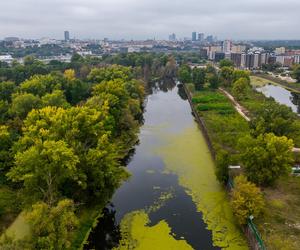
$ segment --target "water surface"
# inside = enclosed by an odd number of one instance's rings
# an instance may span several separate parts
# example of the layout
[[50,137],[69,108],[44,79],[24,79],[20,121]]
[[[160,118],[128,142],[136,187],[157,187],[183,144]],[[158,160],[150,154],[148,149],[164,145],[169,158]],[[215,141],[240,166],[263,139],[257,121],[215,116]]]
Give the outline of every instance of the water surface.
[[255,88],[260,92],[262,92],[265,96],[269,97],[273,97],[278,103],[285,105],[289,107],[296,113],[300,114],[300,93],[293,92],[282,87],[269,84],[270,85],[264,85],[266,86]]
[[245,240],[236,224],[229,205],[226,194],[215,178],[213,161],[203,136],[193,118],[189,104],[182,90],[173,83],[157,83],[152,89],[147,101],[146,110],[144,116],[145,122],[141,129],[139,137],[140,143],[136,147],[135,152],[128,166],[128,171],[133,175],[115,193],[109,205],[105,208],[103,218],[99,220],[98,225],[91,234],[86,249],[110,249],[114,248],[127,249],[199,249],[207,250],[216,249],[248,249]]

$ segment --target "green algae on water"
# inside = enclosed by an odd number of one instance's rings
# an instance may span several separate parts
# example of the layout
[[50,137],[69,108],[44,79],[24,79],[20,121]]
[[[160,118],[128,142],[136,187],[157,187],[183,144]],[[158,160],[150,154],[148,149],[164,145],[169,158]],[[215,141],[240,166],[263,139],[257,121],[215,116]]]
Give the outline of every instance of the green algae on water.
[[146,212],[142,210],[132,212],[126,215],[123,219],[120,226],[121,230],[122,239],[118,248],[117,249],[123,250],[127,249],[148,250],[173,250],[177,249],[184,250],[189,250],[194,249],[184,240],[176,240],[171,234],[171,229],[167,223],[163,220],[153,226],[148,226],[150,220]]
[[197,207],[197,210],[202,213],[204,222],[207,224],[208,229],[212,231],[213,244],[224,249],[241,250],[248,249],[246,241],[240,230],[236,224],[226,193],[216,179],[214,171],[214,164],[203,136],[195,124],[194,126],[185,130],[181,134],[173,135],[163,135],[167,143],[163,146],[157,149],[157,153],[163,160],[168,171],[177,175],[181,186],[185,188],[187,192],[192,198]]

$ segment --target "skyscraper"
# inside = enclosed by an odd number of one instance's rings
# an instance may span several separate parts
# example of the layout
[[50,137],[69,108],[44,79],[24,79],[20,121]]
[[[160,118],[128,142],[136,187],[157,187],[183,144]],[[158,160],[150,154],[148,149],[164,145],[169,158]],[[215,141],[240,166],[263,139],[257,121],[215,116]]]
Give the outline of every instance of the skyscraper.
[[192,32],[192,41],[196,41],[197,39],[197,33],[196,32]]
[[204,40],[204,33],[199,33],[198,36],[198,40],[201,42],[205,41]]
[[64,31],[64,37],[65,41],[69,41],[70,39],[70,35],[69,31]]
[[169,35],[169,41],[176,41],[176,36],[173,32],[173,34]]

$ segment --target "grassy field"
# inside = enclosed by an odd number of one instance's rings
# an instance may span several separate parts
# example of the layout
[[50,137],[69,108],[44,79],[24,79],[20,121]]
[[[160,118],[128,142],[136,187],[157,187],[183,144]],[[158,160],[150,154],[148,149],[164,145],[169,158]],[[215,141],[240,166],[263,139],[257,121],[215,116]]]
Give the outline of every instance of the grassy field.
[[192,94],[192,99],[195,106],[200,115],[204,119],[207,129],[210,138],[215,151],[217,151],[222,148],[226,149],[233,154],[237,153],[238,150],[237,145],[238,139],[248,134],[249,134],[250,130],[248,124],[235,110],[230,100],[217,90],[211,90],[207,89],[200,91],[195,91],[191,85],[188,88]]
[[275,82],[261,77],[255,76],[250,76],[251,82],[252,85],[256,87],[261,87],[269,84],[278,85],[279,85],[279,84]]
[[300,250],[300,186],[300,178],[291,176],[279,181],[276,186],[265,189],[264,192],[267,204],[265,213],[262,217],[257,219],[256,223],[268,248],[274,250]]

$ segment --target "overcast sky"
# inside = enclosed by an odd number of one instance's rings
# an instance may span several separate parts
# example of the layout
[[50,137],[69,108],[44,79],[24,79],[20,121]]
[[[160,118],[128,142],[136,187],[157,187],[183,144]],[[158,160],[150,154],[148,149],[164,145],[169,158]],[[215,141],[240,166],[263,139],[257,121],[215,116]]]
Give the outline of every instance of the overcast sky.
[[166,39],[170,33],[176,33],[178,37],[190,37],[192,31],[202,32],[206,34],[212,34],[220,38],[237,39],[300,39],[300,0],[0,0],[0,38],[11,36],[16,36],[24,38],[37,38],[44,37],[63,38],[63,30],[70,30],[71,37],[82,38],[102,38],[107,37],[113,39],[144,39],[149,38]]

